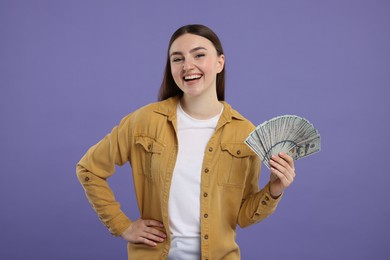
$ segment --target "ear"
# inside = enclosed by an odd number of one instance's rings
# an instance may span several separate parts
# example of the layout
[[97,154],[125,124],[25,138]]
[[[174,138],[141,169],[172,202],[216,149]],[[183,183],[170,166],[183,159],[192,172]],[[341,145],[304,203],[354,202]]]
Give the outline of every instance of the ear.
[[218,56],[217,65],[217,73],[219,73],[223,70],[225,62],[225,58],[223,54],[222,54]]

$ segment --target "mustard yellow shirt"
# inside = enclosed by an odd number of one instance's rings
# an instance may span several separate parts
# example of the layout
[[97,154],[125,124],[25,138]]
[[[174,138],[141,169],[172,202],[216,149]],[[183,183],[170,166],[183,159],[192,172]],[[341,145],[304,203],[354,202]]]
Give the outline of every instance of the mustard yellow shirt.
[[[123,118],[118,126],[114,127],[112,131],[98,143],[90,148],[77,165],[77,175],[86,193],[88,199],[101,220],[113,235],[119,236],[131,224],[131,220],[121,211],[120,206],[106,180],[115,172],[115,165],[122,165],[129,161],[131,166],[139,210],[142,219],[153,219],[163,222],[168,238],[154,248],[145,245],[128,243],[128,259],[166,259],[170,246],[170,237],[168,211],[168,201],[172,176],[178,152],[176,110],[179,98],[173,97],[164,101],[153,103],[139,109]],[[280,199],[273,199],[269,192],[269,182],[263,189],[259,190],[260,159],[245,145],[244,140],[254,128],[253,124],[233,109],[224,101],[224,110],[218,122],[215,132],[209,141],[204,154],[201,176],[200,218],[201,226],[201,251],[202,259],[240,259],[239,247],[235,241],[237,225],[245,227],[263,220],[274,211]]]

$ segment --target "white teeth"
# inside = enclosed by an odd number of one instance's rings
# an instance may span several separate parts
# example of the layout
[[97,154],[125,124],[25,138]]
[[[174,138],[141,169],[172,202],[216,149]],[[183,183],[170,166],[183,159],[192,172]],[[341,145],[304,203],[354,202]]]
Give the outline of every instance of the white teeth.
[[201,78],[201,75],[187,75],[189,76],[185,76],[184,79],[186,80],[190,80],[197,79]]

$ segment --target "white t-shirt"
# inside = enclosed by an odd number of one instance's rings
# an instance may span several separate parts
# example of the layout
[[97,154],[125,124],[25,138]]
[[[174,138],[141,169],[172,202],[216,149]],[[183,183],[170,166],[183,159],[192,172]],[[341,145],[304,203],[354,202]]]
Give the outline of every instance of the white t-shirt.
[[169,199],[169,222],[171,233],[171,248],[167,259],[200,259],[200,194],[201,170],[203,159],[207,144],[214,132],[219,119],[222,112],[218,115],[210,119],[204,120],[195,119],[184,112],[179,103],[177,110],[177,117],[178,139],[179,146],[177,159],[173,174]]

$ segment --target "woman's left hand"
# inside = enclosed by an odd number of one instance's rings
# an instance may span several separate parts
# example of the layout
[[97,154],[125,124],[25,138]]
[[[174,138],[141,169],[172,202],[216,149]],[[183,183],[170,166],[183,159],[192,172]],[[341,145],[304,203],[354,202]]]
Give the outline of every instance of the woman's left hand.
[[271,196],[276,197],[280,196],[289,185],[294,181],[295,175],[294,161],[293,158],[285,153],[279,153],[278,156],[272,155],[270,162],[271,170],[270,186],[270,190]]

